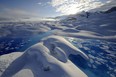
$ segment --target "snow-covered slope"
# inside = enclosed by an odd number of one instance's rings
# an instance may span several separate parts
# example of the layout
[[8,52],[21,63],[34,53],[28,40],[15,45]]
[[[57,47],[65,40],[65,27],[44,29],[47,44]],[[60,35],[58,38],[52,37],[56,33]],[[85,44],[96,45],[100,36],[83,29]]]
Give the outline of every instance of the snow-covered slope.
[[115,41],[116,37],[116,30],[115,32],[116,28],[115,25],[116,19],[115,21],[116,17],[116,11],[111,11],[110,13],[100,12],[80,12],[82,13],[67,16],[63,16],[57,17],[57,20],[59,21],[41,22],[27,22],[29,23],[25,22],[21,22],[17,23],[19,22],[9,23],[2,23],[1,21],[0,26],[0,37],[10,37],[8,36],[12,37],[23,38],[21,37],[27,38],[31,36],[36,36],[38,34],[44,33],[49,31],[51,30],[55,30],[53,34],[54,36],[54,34],[71,37],[86,38],[99,39],[111,41]]
[[115,25],[116,19],[115,21],[116,17],[116,11],[113,11],[109,13],[101,12],[83,12],[79,14],[70,15],[65,19],[60,21],[61,26],[63,26],[67,27],[60,31],[56,31],[56,34],[68,36],[72,37],[85,38],[99,39],[111,41],[115,41],[116,39],[116,29]]
[[[86,60],[88,60],[88,56],[82,52],[82,51],[78,49],[69,42],[62,37],[60,36],[56,36],[52,35],[54,36],[49,36],[45,38],[40,42],[34,45],[29,48],[19,57],[14,60],[8,67],[4,72],[1,77],[87,77],[87,75],[83,72],[68,59],[69,54],[80,55]],[[5,58],[7,58],[6,55]],[[7,57],[10,58],[10,57],[11,56]],[[16,54],[18,54],[17,52]]]
[[20,52],[14,52],[16,53],[12,53],[0,56],[0,77],[1,77],[2,74],[11,63],[17,58],[23,54],[23,51],[22,53]]

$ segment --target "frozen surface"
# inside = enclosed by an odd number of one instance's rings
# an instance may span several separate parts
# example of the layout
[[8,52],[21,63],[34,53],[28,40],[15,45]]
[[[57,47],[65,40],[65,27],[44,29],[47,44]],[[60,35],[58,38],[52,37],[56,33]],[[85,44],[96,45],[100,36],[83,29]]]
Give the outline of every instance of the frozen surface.
[[[1,77],[31,77],[48,77],[63,77],[61,76],[68,77],[87,77],[87,75],[83,72],[71,62],[68,58],[69,54],[80,55],[85,59],[88,60],[88,56],[85,54],[80,50],[73,46],[70,42],[66,41],[63,37],[59,36],[50,36],[48,37],[43,39],[41,42],[34,45],[29,48],[19,57],[14,60],[8,67],[2,75]],[[3,57],[4,59],[4,56]]]
[[[2,77],[36,77],[40,76],[41,77],[87,77],[87,75],[90,77],[115,77],[116,75],[116,59],[116,52],[115,54],[116,48],[116,44],[115,46],[116,38],[116,29],[115,24],[116,20],[116,11],[109,13],[96,12],[94,13],[89,13],[88,17],[86,12],[84,12],[79,14],[71,15],[65,17],[61,16],[58,21],[54,21],[34,22],[0,22],[0,71],[0,75],[2,75]],[[69,37],[70,37],[69,42],[65,39]],[[69,55],[73,53],[73,57]],[[82,57],[78,57],[78,56],[78,55]],[[87,64],[84,62],[88,62]],[[10,53],[13,52],[15,53]],[[2,55],[5,54],[7,55]]]

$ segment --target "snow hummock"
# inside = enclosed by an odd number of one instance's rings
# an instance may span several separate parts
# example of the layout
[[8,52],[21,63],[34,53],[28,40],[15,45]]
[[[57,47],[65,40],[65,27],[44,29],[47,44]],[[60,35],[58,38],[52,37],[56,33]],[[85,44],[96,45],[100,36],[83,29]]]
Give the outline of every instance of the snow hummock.
[[[87,77],[87,75],[83,72],[67,58],[71,54],[77,55],[81,55],[84,59],[88,60],[88,56],[85,54],[80,50],[74,46],[69,42],[62,37],[60,36],[51,35],[41,40],[42,41],[28,48],[24,53],[14,60],[13,61],[7,68],[3,73],[1,76],[2,77]],[[14,53],[18,54],[17,52]],[[4,54],[3,56],[0,57],[4,57]],[[11,56],[7,57],[10,58],[10,57]]]

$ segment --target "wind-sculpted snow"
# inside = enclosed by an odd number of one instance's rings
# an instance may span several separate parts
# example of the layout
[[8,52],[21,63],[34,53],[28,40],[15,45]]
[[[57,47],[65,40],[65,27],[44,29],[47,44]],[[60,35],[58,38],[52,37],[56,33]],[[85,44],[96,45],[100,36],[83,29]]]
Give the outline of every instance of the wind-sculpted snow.
[[[85,13],[81,14],[83,13],[72,15],[66,16],[68,17],[64,19],[60,21],[60,22],[62,26],[66,26],[68,28],[66,28],[61,31],[57,31],[56,35],[57,34],[64,35],[72,37],[84,38],[95,39],[99,39],[111,41],[115,41],[116,39],[116,30],[115,32],[116,28],[115,25],[116,19],[115,21],[116,17],[116,12],[106,13],[94,12],[96,13],[87,12],[89,14],[87,18],[87,16],[86,12]],[[66,30],[69,29],[71,30]]]
[[[58,36],[56,36],[52,35],[54,36],[50,36],[46,38],[44,39],[46,40],[43,40],[45,46],[48,47],[49,50],[54,51],[52,50],[56,49],[56,47],[57,47],[57,51],[58,50],[63,51],[69,56],[71,54],[77,54],[81,55],[84,59],[88,59],[89,58],[85,55],[87,54],[85,54],[74,46],[62,37]],[[58,48],[62,48],[60,49],[58,49]],[[54,53],[55,52],[53,52],[53,53]]]
[[0,26],[0,37],[7,37],[24,38],[22,37],[27,38],[29,38],[31,36],[35,36],[39,34],[47,32],[51,30],[55,30],[53,34],[53,35],[56,34],[62,36],[73,37],[84,38],[95,39],[99,39],[111,41],[115,41],[116,39],[116,33],[115,29],[116,29],[115,25],[116,19],[115,21],[116,17],[116,12],[109,13],[107,14],[98,12],[94,13],[89,13],[89,15],[90,16],[86,17],[86,11],[84,14],[80,14],[70,15],[65,18],[65,19],[57,21],[43,22],[29,22],[31,23],[23,22],[24,23],[20,22],[4,23],[4,22],[2,23],[1,21]]
[[[93,77],[104,77],[102,76],[109,77],[115,77],[116,73],[114,68],[116,64],[115,63],[115,51],[116,45],[111,45],[111,47],[108,43],[108,40],[112,44],[116,42],[116,29],[115,24],[116,20],[116,11],[108,13],[97,12],[93,13],[87,12],[88,13],[84,12],[82,14],[78,14],[61,17],[60,17],[55,18],[60,20],[56,21],[52,21],[46,22],[48,21],[40,22],[0,22],[0,55],[4,56],[0,56],[0,76],[2,71],[3,72],[6,67],[8,67],[3,74],[2,77],[54,77],[87,77],[81,70],[83,70],[88,76]],[[97,43],[92,42],[91,44],[88,44],[89,48],[83,45],[84,44],[79,44],[80,40],[79,39],[79,38],[85,40],[83,41],[89,40],[88,42],[90,42],[90,40],[99,40],[101,42]],[[13,54],[10,52],[24,51],[27,47],[28,48],[24,53],[22,52],[22,55],[16,59],[16,57],[12,60],[10,61],[11,57],[20,53],[16,53],[12,55]],[[78,61],[79,65],[78,63],[77,65],[88,67],[92,67],[93,68],[80,69],[76,66],[75,66],[73,61]],[[74,38],[78,39],[79,41],[76,40],[76,42],[72,41],[75,43],[71,43],[64,39],[69,37],[70,38]],[[80,62],[80,60],[86,60],[89,58],[85,55],[88,55],[90,59],[91,58],[88,62],[90,63],[86,66],[84,62]],[[71,59],[70,58],[69,54],[74,54],[76,55],[76,59]],[[72,44],[77,44],[80,45],[76,47],[72,45]],[[84,53],[77,48],[82,48],[82,50],[86,53]],[[104,53],[100,50],[101,49],[105,50],[104,51]],[[7,55],[2,55],[5,54],[9,54],[7,53],[11,53],[11,54]],[[77,55],[81,56],[82,58],[77,57]],[[99,44],[103,43],[103,47]],[[93,72],[96,76],[92,76]],[[109,63],[106,63],[106,60],[109,61]],[[93,46],[98,46],[98,48],[97,48]],[[92,70],[92,73],[88,72]],[[86,43],[85,41],[85,45],[88,45]],[[96,65],[100,65],[101,66],[96,66]],[[6,61],[2,61],[2,59],[4,60]],[[106,43],[103,42],[104,40]],[[74,55],[72,56],[75,58]],[[99,73],[102,72],[104,73]]]
[[39,23],[33,22],[28,23],[30,22],[0,22],[0,37],[4,37],[19,38],[29,38],[31,36],[39,34],[44,33],[52,29],[49,28],[49,26],[48,28],[46,24],[45,26],[45,22],[37,22]]
[[62,37],[60,36],[49,36],[45,38],[41,40],[42,41],[30,47],[19,57],[12,62],[5,71],[2,75],[1,77],[87,77],[87,75],[83,72],[68,59],[69,54],[80,55],[86,60],[88,60],[88,56],[85,54]]

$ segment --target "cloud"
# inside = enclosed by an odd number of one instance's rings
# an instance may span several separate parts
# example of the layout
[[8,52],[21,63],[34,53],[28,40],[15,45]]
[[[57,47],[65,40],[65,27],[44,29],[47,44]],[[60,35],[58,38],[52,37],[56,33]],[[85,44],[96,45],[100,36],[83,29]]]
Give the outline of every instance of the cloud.
[[2,9],[2,11],[0,13],[0,17],[5,18],[25,18],[36,17],[40,15],[32,12],[31,12],[20,9],[14,8],[15,9],[6,8]]
[[50,5],[51,2],[46,2],[42,3],[41,2],[37,3],[38,5],[45,6]]
[[97,8],[101,6],[102,6],[109,1],[111,0],[51,0],[51,5],[56,8],[56,12],[61,12],[63,14],[75,14],[75,13],[83,11],[83,10],[86,11]]
[[39,2],[40,3],[36,3],[40,5],[43,3]]

